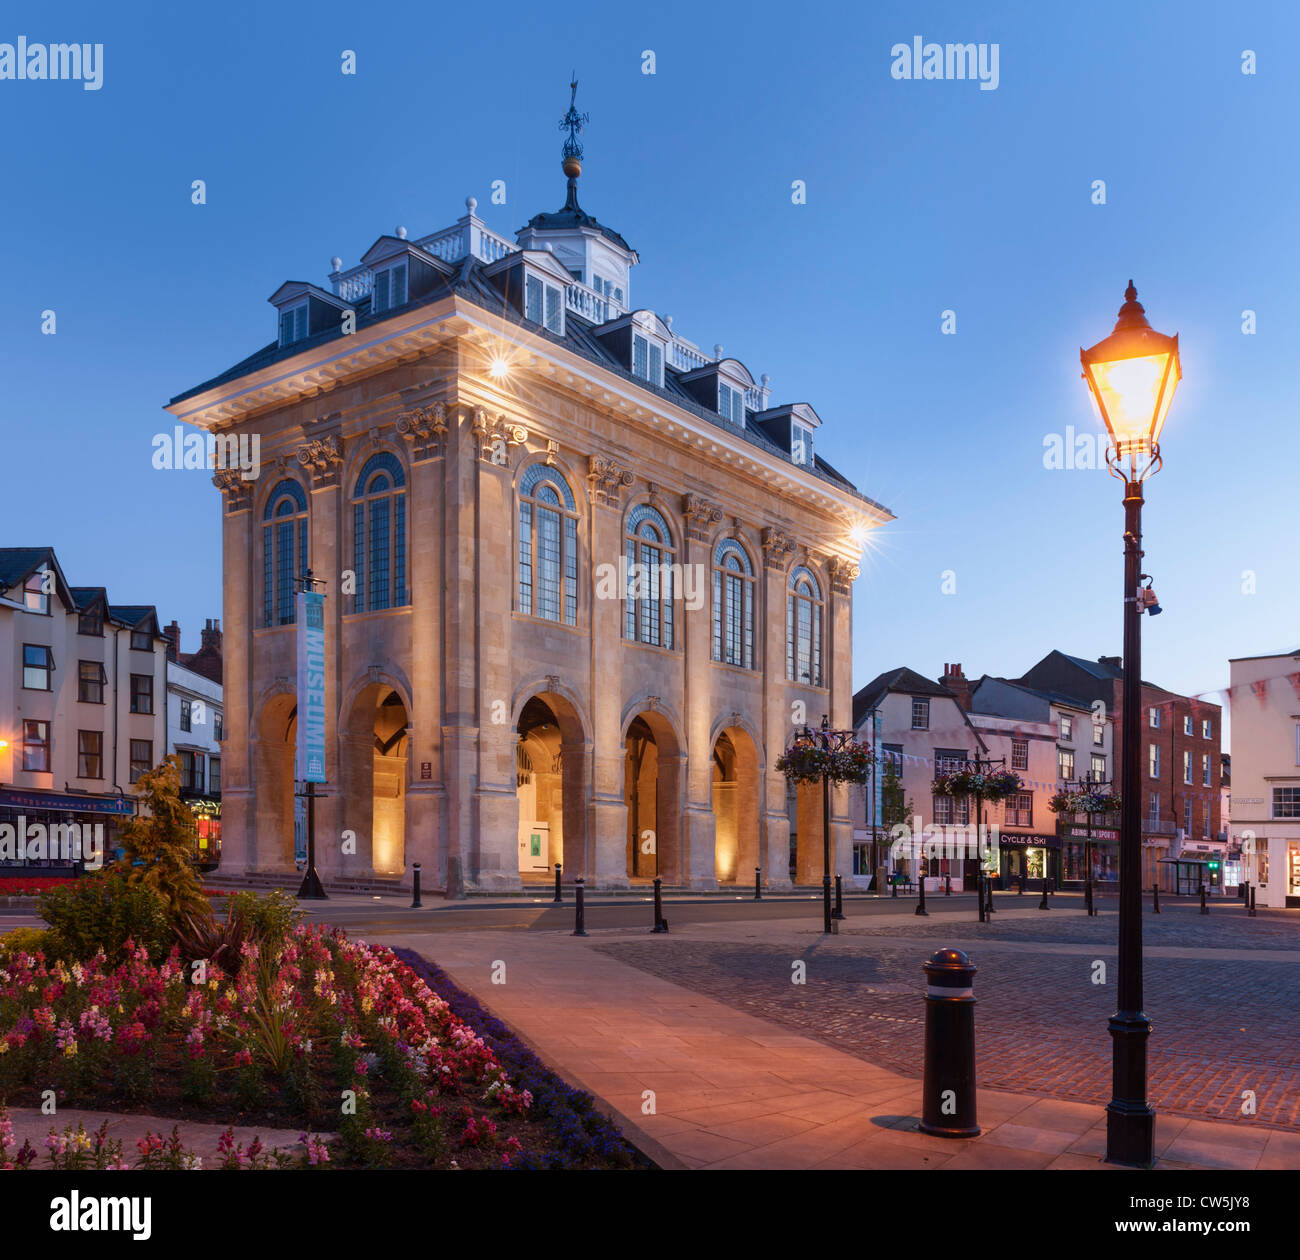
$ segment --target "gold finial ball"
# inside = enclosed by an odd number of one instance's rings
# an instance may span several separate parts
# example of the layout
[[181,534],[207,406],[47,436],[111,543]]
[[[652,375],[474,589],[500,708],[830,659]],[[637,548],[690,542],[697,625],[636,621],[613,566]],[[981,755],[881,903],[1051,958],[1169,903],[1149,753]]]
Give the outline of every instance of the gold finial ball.
[[570,178],[576,178],[581,175],[582,169],[581,163],[577,157],[566,157],[562,163],[562,169],[565,175]]

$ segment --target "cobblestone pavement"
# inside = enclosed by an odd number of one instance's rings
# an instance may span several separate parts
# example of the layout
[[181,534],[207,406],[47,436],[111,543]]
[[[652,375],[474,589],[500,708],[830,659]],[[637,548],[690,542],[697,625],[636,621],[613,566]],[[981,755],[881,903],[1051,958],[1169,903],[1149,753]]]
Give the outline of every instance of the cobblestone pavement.
[[[966,919],[850,919],[832,939],[815,932],[752,933],[744,941],[675,937],[603,943],[597,947],[618,960],[901,1073],[921,1076],[924,1016],[921,963],[940,945],[965,949],[975,964],[977,1068],[980,1085],[1105,1105],[1110,1096],[1111,1045],[1106,1025],[1116,1003],[1116,915],[1043,917],[981,924]],[[1156,1109],[1185,1116],[1285,1128],[1300,1128],[1300,921],[1282,914],[1252,920],[1226,912],[1207,918],[1181,907],[1160,917],[1144,914],[1145,1008],[1154,1028],[1149,1043],[1149,1097]],[[791,983],[794,960],[806,963],[806,984]],[[1242,1114],[1244,1091],[1253,1091],[1257,1115]],[[1106,965],[1105,983],[1093,983],[1097,961]]]

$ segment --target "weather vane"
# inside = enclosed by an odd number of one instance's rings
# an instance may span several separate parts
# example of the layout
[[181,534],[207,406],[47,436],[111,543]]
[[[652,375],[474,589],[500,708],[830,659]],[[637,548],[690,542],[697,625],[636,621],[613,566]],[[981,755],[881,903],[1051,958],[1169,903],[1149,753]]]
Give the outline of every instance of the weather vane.
[[576,94],[578,83],[575,70],[571,85],[571,100],[569,108],[559,125],[561,130],[567,130],[569,134],[562,148],[562,156],[567,173],[569,162],[574,163],[578,169],[570,174],[580,173],[580,163],[583,153],[582,145],[578,137],[583,133],[585,124],[589,121],[589,114],[578,112],[576,108]]

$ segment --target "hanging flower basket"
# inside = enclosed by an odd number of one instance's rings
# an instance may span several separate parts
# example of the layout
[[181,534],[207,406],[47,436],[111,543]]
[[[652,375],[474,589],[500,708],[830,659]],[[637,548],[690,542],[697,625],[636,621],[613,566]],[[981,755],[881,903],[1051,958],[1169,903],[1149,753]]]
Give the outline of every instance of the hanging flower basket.
[[983,771],[970,768],[936,775],[933,784],[933,794],[957,797],[974,797],[991,801],[1004,799],[1022,790],[1023,783],[1019,775],[1009,771]]
[[1089,814],[1103,814],[1120,810],[1121,800],[1119,795],[1108,790],[1094,789],[1084,790],[1059,790],[1049,799],[1048,806],[1054,813]]
[[784,751],[777,759],[775,767],[788,781],[809,783],[820,782],[824,774],[831,782],[864,784],[869,778],[874,756],[869,747],[851,739],[841,749],[829,750],[818,746],[814,743],[799,742]]

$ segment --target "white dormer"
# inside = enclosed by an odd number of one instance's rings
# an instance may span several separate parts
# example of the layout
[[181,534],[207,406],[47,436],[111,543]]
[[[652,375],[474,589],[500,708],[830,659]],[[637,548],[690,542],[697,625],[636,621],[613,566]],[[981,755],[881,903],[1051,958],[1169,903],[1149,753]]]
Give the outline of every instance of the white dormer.
[[524,249],[501,258],[484,269],[484,275],[501,289],[507,301],[526,319],[559,336],[565,334],[565,291],[571,281],[569,273],[551,251],[544,249]]
[[768,409],[756,414],[755,421],[776,443],[789,453],[793,463],[811,467],[815,462],[814,448],[815,434],[822,422],[814,409],[808,403],[794,403]]
[[284,284],[267,300],[276,307],[278,314],[278,343],[282,348],[329,329],[336,329],[347,306],[340,298],[306,282],[292,281]]
[[636,378],[661,389],[664,384],[664,369],[673,335],[667,323],[652,311],[641,310],[601,324],[595,334],[612,355]]

